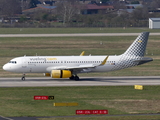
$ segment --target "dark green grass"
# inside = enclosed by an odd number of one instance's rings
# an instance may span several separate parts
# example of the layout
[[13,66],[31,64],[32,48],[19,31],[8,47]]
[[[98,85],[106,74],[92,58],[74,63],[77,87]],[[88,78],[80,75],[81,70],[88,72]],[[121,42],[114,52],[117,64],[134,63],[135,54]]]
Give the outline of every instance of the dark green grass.
[[77,120],[83,120],[81,119],[86,120],[159,120],[160,119],[160,115],[156,115],[152,116],[153,115],[149,116],[150,115],[144,116],[119,116],[115,117],[105,116],[106,117],[102,116],[98,115],[100,116],[92,117],[78,117],[80,116],[76,117],[72,117],[66,118],[68,117],[56,118],[40,118],[37,120],[68,120],[72,119]]
[[[10,57],[28,55],[35,55],[37,54],[42,56],[43,55],[61,55],[79,55],[82,51],[86,51],[85,55],[93,54],[91,55],[118,55],[123,53],[130,45],[134,40],[137,37],[106,37],[102,36],[104,37],[64,37],[66,38],[60,37],[53,37],[43,38],[45,37],[39,38],[0,38],[0,56],[3,57]],[[158,49],[160,41],[158,38],[160,36],[153,36],[155,37],[151,37],[148,43],[147,49],[146,51],[148,55],[159,55],[160,53],[159,49]],[[102,43],[102,44],[99,43],[103,42]]]
[[125,28],[127,29],[119,28],[107,28],[103,27],[105,28],[95,27],[97,28],[0,28],[0,34],[49,34],[66,33],[134,33],[146,31],[153,32],[159,32],[159,30],[157,29],[140,28]]
[[[141,113],[155,113],[159,112],[160,109],[156,108],[160,108],[159,104],[160,95],[159,97],[160,91],[160,87],[158,86],[144,86],[144,90],[134,90],[134,86],[113,86],[115,87],[107,86],[97,86],[95,87],[38,87],[16,88],[0,88],[0,115],[8,117],[19,116],[62,116],[75,115],[75,110],[79,109],[108,109],[110,115],[119,114],[130,114],[131,110],[132,112]],[[54,107],[53,104],[55,102],[78,102],[80,106],[68,107]],[[42,95],[55,96],[55,100],[34,100],[32,97],[36,95]],[[143,104],[146,105],[146,101],[151,104],[144,107]],[[133,111],[131,106],[137,106],[137,109],[133,109]],[[140,102],[140,106],[138,106],[137,102]],[[155,103],[158,107],[154,107],[153,107]],[[126,110],[128,106],[128,110],[126,112]]]

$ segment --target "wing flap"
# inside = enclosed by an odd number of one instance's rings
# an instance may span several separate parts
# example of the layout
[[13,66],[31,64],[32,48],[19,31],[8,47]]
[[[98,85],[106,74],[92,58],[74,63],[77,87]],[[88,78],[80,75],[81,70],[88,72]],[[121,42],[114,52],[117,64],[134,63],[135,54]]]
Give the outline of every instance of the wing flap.
[[88,64],[86,65],[82,65],[70,67],[67,67],[67,69],[81,69],[88,68],[92,68],[96,67],[96,66],[92,64]]
[[52,67],[48,67],[46,70],[50,72],[52,70],[66,70],[79,69],[92,68],[96,67],[96,66],[92,64],[88,64],[86,65],[72,66],[62,66]]

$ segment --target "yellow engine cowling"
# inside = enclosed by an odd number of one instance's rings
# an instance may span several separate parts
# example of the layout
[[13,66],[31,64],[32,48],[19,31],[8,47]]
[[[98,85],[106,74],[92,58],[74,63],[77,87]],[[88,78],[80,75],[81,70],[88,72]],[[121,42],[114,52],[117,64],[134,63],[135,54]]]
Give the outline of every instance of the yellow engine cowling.
[[68,78],[72,76],[72,75],[71,71],[67,70],[52,70],[51,73],[51,77],[54,78]]
[[49,73],[44,73],[44,76],[49,77],[52,75]]

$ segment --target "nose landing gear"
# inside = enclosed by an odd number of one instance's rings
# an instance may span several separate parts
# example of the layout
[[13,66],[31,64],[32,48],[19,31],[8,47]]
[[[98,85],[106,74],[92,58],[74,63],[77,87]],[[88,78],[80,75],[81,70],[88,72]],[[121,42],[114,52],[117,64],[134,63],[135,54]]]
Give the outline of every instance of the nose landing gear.
[[25,81],[25,75],[24,73],[21,79],[23,81]]

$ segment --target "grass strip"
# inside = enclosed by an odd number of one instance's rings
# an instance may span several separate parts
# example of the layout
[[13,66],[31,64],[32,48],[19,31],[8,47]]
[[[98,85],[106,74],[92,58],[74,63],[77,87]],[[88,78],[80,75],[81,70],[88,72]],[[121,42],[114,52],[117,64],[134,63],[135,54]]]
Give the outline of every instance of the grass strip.
[[[135,91],[134,86],[95,86],[91,87],[29,87],[21,88],[23,87],[18,88],[12,87],[14,88],[0,88],[0,113],[1,115],[6,117],[23,116],[70,116],[75,115],[75,110],[82,109],[80,110],[87,109],[108,109],[109,111],[109,115],[125,114],[152,113],[159,113],[160,111],[160,86],[144,86],[144,90],[136,90]],[[69,107],[54,107],[53,104],[55,102],[75,102],[79,103],[79,106]],[[54,96],[56,98],[53,100],[35,100],[32,98],[36,95]]]
[[[83,120],[81,119],[86,120],[98,120],[96,119],[101,120],[159,120],[160,119],[160,115],[158,116],[152,116],[146,115],[148,116],[122,116],[112,117],[108,116],[104,117],[103,116],[89,117],[75,117],[71,119],[78,120]],[[38,118],[38,120],[69,120],[72,118],[63,117],[65,118],[61,117],[63,118]]]
[[99,27],[92,27],[90,28],[86,27],[82,28],[82,27],[80,28],[0,28],[0,33],[3,34],[50,34],[67,33],[137,33],[145,31],[154,32],[159,32],[159,30],[157,29],[141,28],[111,28],[101,27],[103,28]]

